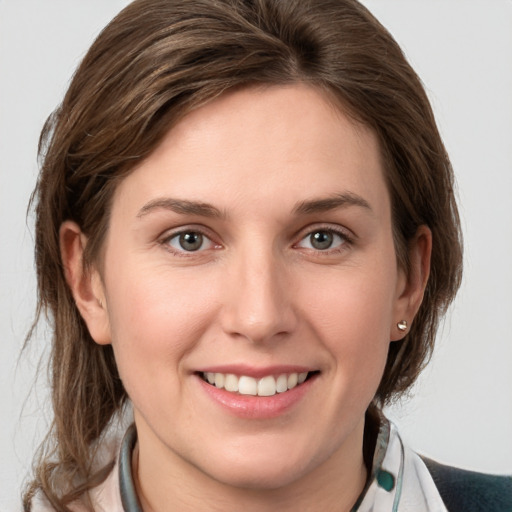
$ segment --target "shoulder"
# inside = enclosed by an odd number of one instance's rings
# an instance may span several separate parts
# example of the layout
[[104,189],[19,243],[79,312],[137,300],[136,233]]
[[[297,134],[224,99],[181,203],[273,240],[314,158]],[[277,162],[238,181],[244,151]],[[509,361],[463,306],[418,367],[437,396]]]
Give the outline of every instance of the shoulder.
[[[74,501],[67,505],[70,512],[113,512],[123,512],[121,501],[119,486],[119,467],[118,456],[115,454],[115,458],[102,467],[98,468],[94,476],[99,482],[98,484],[82,494]],[[62,507],[54,507],[40,488],[32,499],[26,512],[54,512]]]
[[449,512],[512,512],[512,476],[494,475],[465,470],[441,464],[425,457],[421,457],[427,467]]
[[[116,464],[102,483],[90,490],[88,494],[88,499],[83,496],[68,506],[71,512],[87,512],[91,509],[89,503],[92,505],[94,512],[121,512],[124,510],[122,506],[119,489],[118,466]],[[55,512],[55,509],[40,492],[32,501],[30,508],[30,512]]]

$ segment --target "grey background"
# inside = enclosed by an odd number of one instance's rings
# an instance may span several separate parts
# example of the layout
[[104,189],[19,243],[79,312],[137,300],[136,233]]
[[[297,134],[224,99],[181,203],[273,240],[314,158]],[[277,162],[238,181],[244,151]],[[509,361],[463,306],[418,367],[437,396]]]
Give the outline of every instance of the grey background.
[[[425,83],[457,175],[466,244],[464,285],[439,337],[435,356],[409,398],[388,411],[412,447],[440,460],[465,467],[495,472],[512,472],[512,76],[512,0],[367,0],[363,1],[393,33]],[[0,511],[18,510],[20,486],[26,476],[35,449],[45,430],[49,411],[44,364],[38,381],[33,380],[48,338],[44,328],[40,328],[29,350],[19,359],[19,354],[34,308],[35,283],[33,269],[31,220],[25,221],[26,206],[37,175],[36,151],[38,136],[44,120],[60,101],[73,71],[96,34],[127,1],[117,0],[0,0],[0,326]]]

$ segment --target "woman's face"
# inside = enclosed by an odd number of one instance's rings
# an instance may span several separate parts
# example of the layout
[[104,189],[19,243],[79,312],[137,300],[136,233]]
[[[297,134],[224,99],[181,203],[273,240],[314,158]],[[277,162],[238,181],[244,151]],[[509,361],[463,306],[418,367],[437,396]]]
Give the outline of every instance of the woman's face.
[[393,242],[390,203],[377,141],[372,132],[350,120],[314,89],[297,85],[244,90],[228,94],[193,112],[171,129],[157,150],[120,183],[114,197],[103,263],[101,284],[94,289],[105,305],[105,323],[90,330],[100,343],[111,343],[126,391],[133,402],[139,437],[140,457],[163,471],[201,474],[203,478],[242,487],[275,489],[350,460],[360,463],[364,415],[381,379],[390,341],[400,337],[395,324],[410,314],[407,278],[398,268]]

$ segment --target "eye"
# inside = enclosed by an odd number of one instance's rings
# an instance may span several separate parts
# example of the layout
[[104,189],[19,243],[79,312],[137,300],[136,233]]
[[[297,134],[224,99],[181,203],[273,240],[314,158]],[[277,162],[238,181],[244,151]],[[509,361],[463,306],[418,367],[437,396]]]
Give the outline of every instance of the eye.
[[298,247],[315,250],[316,251],[326,251],[332,249],[336,249],[340,247],[348,241],[348,236],[331,229],[318,229],[307,234],[297,245]]
[[176,252],[195,252],[213,248],[217,245],[205,235],[198,231],[190,230],[188,231],[183,231],[170,236],[164,242]]

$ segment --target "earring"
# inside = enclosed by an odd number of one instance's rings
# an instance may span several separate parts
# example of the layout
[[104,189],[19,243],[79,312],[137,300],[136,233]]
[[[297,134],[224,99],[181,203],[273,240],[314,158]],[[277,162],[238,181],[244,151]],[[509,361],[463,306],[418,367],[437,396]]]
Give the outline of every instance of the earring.
[[401,320],[401,321],[397,323],[397,328],[401,331],[403,332],[407,330],[408,326],[408,324],[406,320]]

